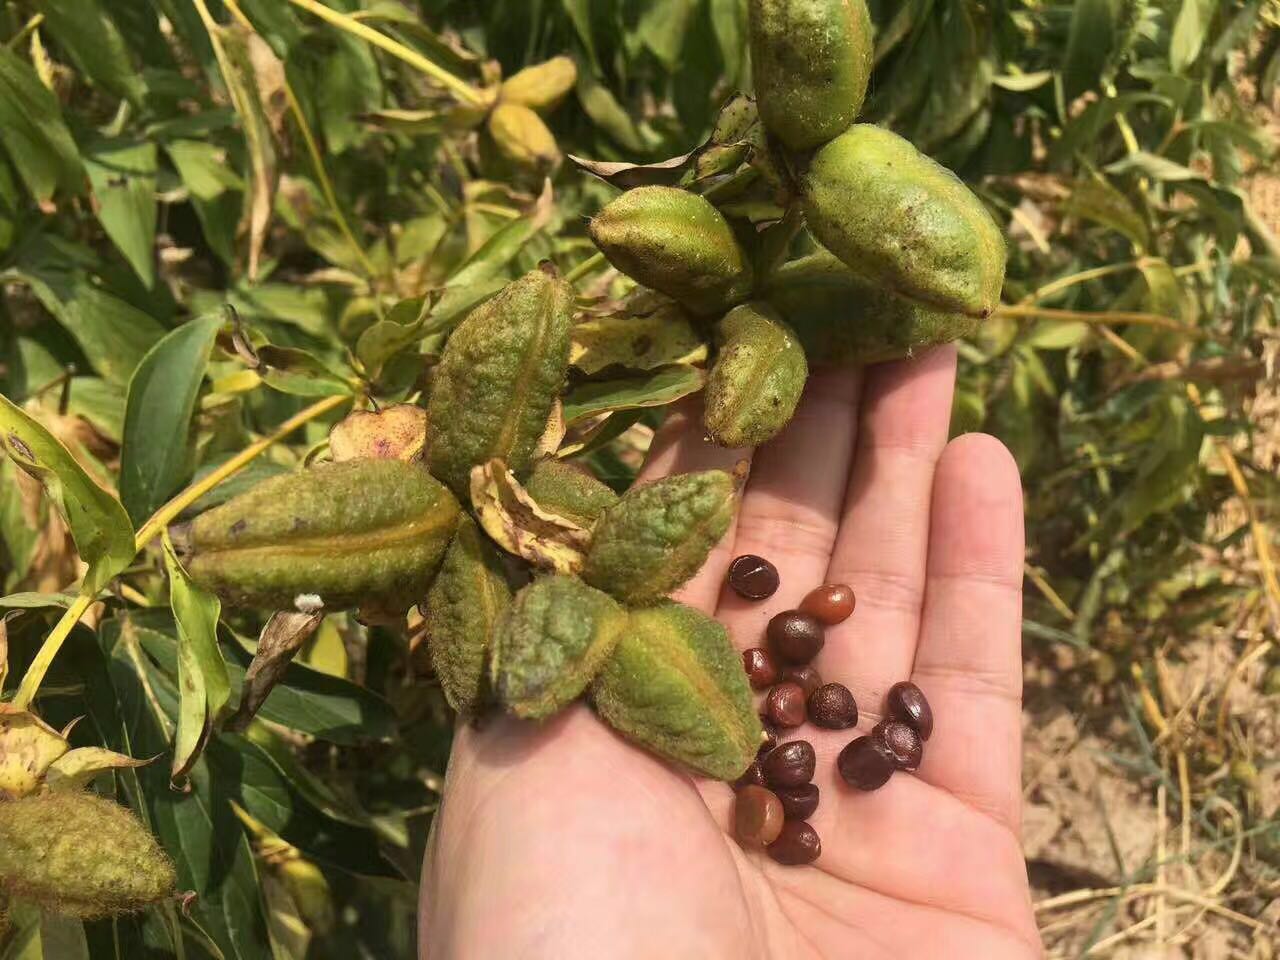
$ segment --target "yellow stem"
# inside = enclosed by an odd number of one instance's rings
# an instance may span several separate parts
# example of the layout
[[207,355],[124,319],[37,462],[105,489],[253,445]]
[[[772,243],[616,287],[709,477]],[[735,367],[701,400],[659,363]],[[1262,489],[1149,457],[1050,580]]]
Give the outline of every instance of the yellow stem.
[[1039,303],[1051,296],[1071,287],[1097,279],[1139,268],[1143,261],[1135,260],[1085,270],[1060,278],[1040,287],[1020,301],[1021,304],[1034,304]]
[[1114,311],[1092,312],[1040,307],[1035,305],[1014,305],[998,307],[994,315],[1012,318],[1037,318],[1104,325],[1111,324],[1132,324],[1158,327],[1177,331],[1192,337],[1203,339],[1212,336],[1208,331],[1187,325],[1168,317],[1152,313]]
[[46,16],[42,13],[35,13],[23,26],[17,33],[6,42],[6,47],[10,49],[17,49],[43,22]]
[[82,592],[65,612],[46,638],[26,672],[13,700],[13,706],[24,711],[33,699],[49,667],[66,639],[95,600],[95,595]]

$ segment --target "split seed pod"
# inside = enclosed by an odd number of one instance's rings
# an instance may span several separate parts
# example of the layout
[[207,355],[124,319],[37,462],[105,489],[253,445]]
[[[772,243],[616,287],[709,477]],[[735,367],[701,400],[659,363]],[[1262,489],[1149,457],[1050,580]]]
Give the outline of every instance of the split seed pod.
[[500,89],[499,99],[501,103],[518,104],[539,112],[545,112],[554,109],[574,87],[577,81],[577,68],[575,62],[568,56],[558,56],[542,63],[526,67],[504,81]]
[[757,446],[771,439],[790,421],[800,400],[808,375],[808,367],[804,350],[794,332],[767,303],[753,302],[735,308],[718,324],[719,353],[706,388],[704,423],[714,441],[725,447]]
[[560,163],[561,154],[554,136],[540,116],[530,108],[516,103],[499,103],[490,115],[488,123],[489,134],[503,156],[521,167],[544,173],[554,170]]
[[536,463],[525,485],[526,492],[542,509],[575,522],[586,529],[592,527],[606,509],[617,503],[619,498],[615,492],[584,469],[553,458],[544,458]]

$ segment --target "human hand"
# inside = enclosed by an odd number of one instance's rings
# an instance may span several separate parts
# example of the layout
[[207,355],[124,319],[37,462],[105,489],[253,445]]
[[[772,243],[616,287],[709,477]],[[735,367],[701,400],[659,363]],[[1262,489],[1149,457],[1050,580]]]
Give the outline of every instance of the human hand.
[[[719,618],[739,648],[762,645],[766,621],[823,582],[850,583],[859,598],[853,618],[831,629],[816,665],[825,680],[844,682],[854,693],[862,715],[856,731],[826,731],[807,725],[792,735],[815,745],[821,803],[811,821],[822,838],[822,855],[812,867],[786,867],[738,846],[732,835],[733,791],[724,783],[695,779],[621,739],[580,705],[539,726],[510,719],[459,729],[422,881],[420,954],[429,960],[821,957],[1022,960],[1041,956],[1020,844],[1022,501],[1016,465],[997,440],[976,434],[947,443],[956,350],[944,346],[914,360],[813,375],[795,420],[779,438],[754,452],[720,450],[705,442],[696,408],[672,415],[656,439],[641,480],[753,460],[735,527],[679,598]],[[875,724],[889,685],[908,677],[924,688],[937,721],[918,774],[897,774],[879,791],[864,794],[842,783],[833,762],[846,743]],[[782,587],[765,603],[745,602],[724,586],[728,561],[744,552],[765,556],[780,568]]]

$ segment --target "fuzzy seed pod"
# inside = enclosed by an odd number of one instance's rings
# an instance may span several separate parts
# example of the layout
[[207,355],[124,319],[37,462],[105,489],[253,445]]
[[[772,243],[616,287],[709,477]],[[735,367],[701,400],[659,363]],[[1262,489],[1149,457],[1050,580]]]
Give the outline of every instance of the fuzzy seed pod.
[[539,268],[510,284],[495,297],[472,312],[451,335],[435,375],[428,407],[428,453],[431,472],[446,482],[460,497],[469,498],[472,468],[496,458],[502,460],[520,478],[528,472],[536,448],[567,377],[574,296],[572,287],[554,273]]
[[591,528],[606,509],[618,502],[619,497],[613,490],[583,469],[553,458],[544,458],[535,465],[525,485],[525,490],[541,509],[572,521],[585,528]]
[[736,504],[736,488],[732,476],[724,471],[716,470],[673,476],[630,489],[598,522],[582,573],[583,579],[631,606],[658,602],[691,578],[701,568],[708,555],[728,529]]
[[363,605],[403,611],[425,596],[455,529],[460,510],[456,499],[421,467],[396,460],[359,459],[340,463],[330,463],[264,481],[238,497],[197,517],[190,530],[193,554],[186,564],[193,581],[234,604],[269,609],[291,609],[300,596],[331,611]]
[[804,351],[794,332],[767,303],[753,302],[735,308],[718,324],[719,353],[706,388],[704,423],[713,440],[725,447],[757,446],[771,439],[790,421],[800,400],[808,375],[808,366]]
[[37,904],[42,909],[84,919],[106,917],[135,911],[173,895],[175,884],[174,866],[149,832],[127,809],[93,794],[53,792],[0,804],[0,887],[7,895]]
[[928,304],[939,309],[980,317],[989,316],[999,303],[1007,253],[1001,231],[978,198],[951,172],[915,149],[908,141],[880,127],[859,124],[818,150],[799,180],[809,227],[821,243],[858,274],[887,292]]
[[753,278],[752,265],[723,215],[706,198],[677,188],[647,185],[627,191],[606,206],[590,223],[590,236],[612,265],[643,285],[677,299],[695,313],[717,314],[740,302],[750,294]]
[[524,68],[506,80],[500,88],[499,99],[501,103],[518,104],[539,112],[545,112],[554,109],[574,87],[577,81],[577,68],[575,62],[567,56],[558,56],[542,63]]
[[539,115],[528,107],[515,103],[500,103],[491,113],[488,123],[489,132],[502,155],[522,168],[545,173],[553,170],[560,164],[561,154],[554,136]]
[[793,151],[811,150],[835,138],[856,120],[862,108],[873,63],[872,22],[864,0],[751,0],[749,8],[752,62],[759,112],[768,130]]
[[616,648],[593,686],[592,696],[599,714],[620,733],[669,760],[677,761],[704,775],[728,781],[738,778],[755,757],[763,734],[739,653],[734,649],[722,624],[683,604],[666,602],[632,612]]

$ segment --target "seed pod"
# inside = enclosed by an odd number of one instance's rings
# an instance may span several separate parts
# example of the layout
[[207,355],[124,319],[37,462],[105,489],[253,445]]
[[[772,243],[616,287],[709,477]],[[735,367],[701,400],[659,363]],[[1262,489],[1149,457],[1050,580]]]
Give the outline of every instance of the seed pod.
[[722,470],[673,476],[631,489],[600,518],[583,570],[583,579],[628,604],[635,605],[657,602],[687,581],[700,569],[710,552],[727,530],[735,508],[736,494],[733,478]]
[[706,198],[674,187],[645,186],[629,190],[607,205],[590,223],[590,236],[612,265],[645,286],[671,296],[696,313],[716,314],[748,298],[754,276],[751,264],[724,216]]
[[502,619],[495,636],[492,664],[493,687],[498,700],[516,716],[535,719],[546,718],[571,702],[587,687],[612,652],[627,622],[626,612],[611,597],[571,576],[556,575],[540,578],[520,591]]
[[772,438],[789,422],[799,402],[808,374],[808,366],[803,348],[792,330],[769,304],[754,302],[734,308],[718,325],[719,353],[706,388],[704,424],[713,441],[725,447],[757,446]]
[[522,105],[535,111],[544,112],[554,109],[574,87],[577,81],[577,68],[575,62],[568,56],[558,56],[542,63],[527,67],[508,78],[501,86],[499,97],[500,103]]
[[134,911],[173,895],[175,882],[174,866],[152,836],[129,811],[115,803],[85,792],[54,792],[0,804],[0,888],[8,895],[37,904],[40,908],[84,919],[112,916]]
[[413,404],[398,404],[379,411],[362,410],[351,413],[331,429],[329,440],[330,454],[335,462],[364,458],[403,460],[407,462],[418,462],[424,459],[426,428],[426,410]]
[[856,275],[832,253],[821,247],[814,253],[788,263],[776,271],[761,293],[792,326],[810,360],[817,366],[880,362],[910,355],[925,348],[971,335],[978,328],[980,318],[942,310],[916,300],[896,296]]
[[567,375],[574,294],[571,286],[551,271],[539,269],[506,286],[497,296],[472,312],[451,335],[435,375],[429,403],[428,447],[430,470],[462,497],[469,497],[471,468],[495,458],[503,460],[518,477],[525,476]]
[[500,103],[489,116],[488,131],[502,155],[521,167],[540,172],[549,172],[560,164],[561,154],[554,136],[540,116],[528,107],[515,103]]
[[542,509],[573,521],[589,529],[607,508],[618,502],[619,497],[613,490],[585,470],[553,458],[544,458],[536,463],[525,485],[525,490]]
[[768,130],[794,152],[815,148],[839,135],[858,118],[865,96],[873,61],[872,24],[865,0],[751,0],[749,8],[752,63],[759,112]]
[[425,596],[455,529],[460,507],[448,490],[420,467],[395,460],[361,459],[323,465],[264,481],[243,494],[195,519],[191,532],[193,555],[186,565],[193,581],[236,605],[275,609],[292,608],[300,596],[318,597],[325,610],[334,611],[362,604],[382,610],[404,610]]
[[908,141],[884,129],[859,123],[819,149],[799,178],[809,228],[824,246],[867,280],[896,295],[918,300],[944,310],[986,318],[999,303],[1007,253],[1000,229],[977,197],[951,172],[915,149]]
[[431,662],[449,705],[461,713],[474,714],[487,695],[488,658],[497,624],[510,602],[511,594],[496,552],[485,539],[471,518],[464,514],[425,603],[428,644]]
[[740,659],[722,625],[690,607],[671,601],[633,611],[616,649],[593,686],[593,698],[599,713],[608,723],[628,738],[664,757],[682,763],[704,775],[727,781],[740,777],[754,759],[763,734]]

